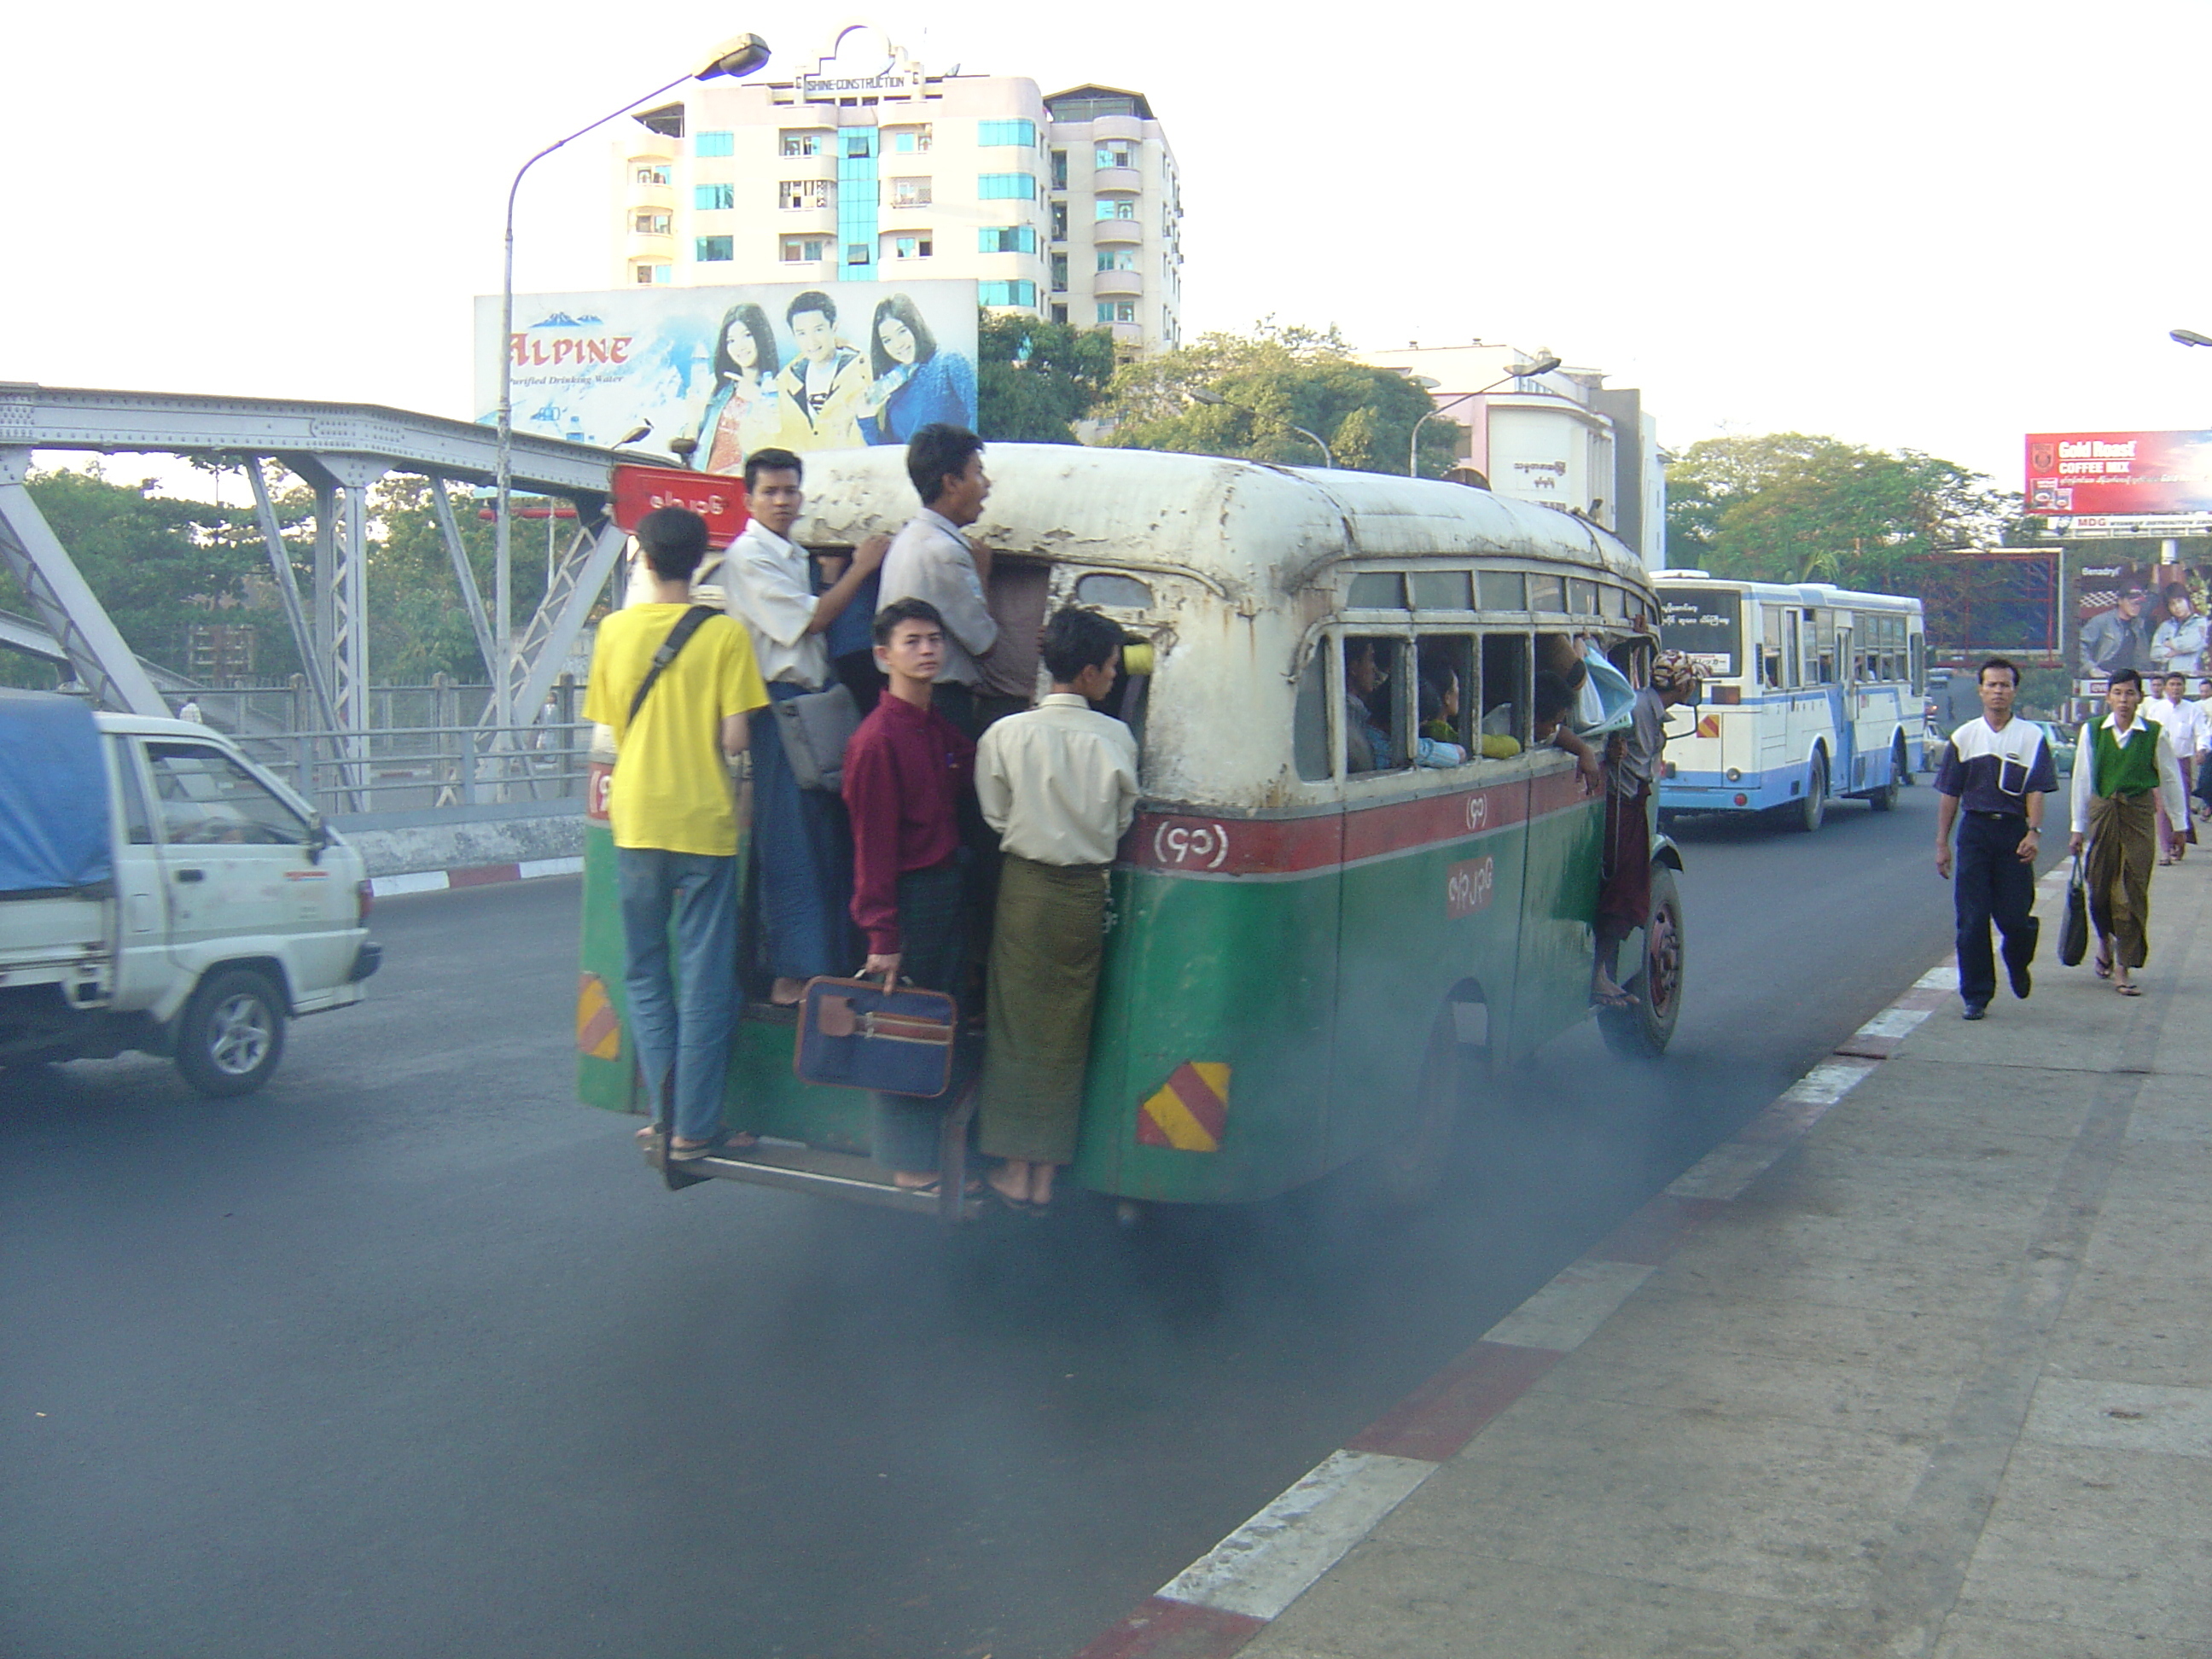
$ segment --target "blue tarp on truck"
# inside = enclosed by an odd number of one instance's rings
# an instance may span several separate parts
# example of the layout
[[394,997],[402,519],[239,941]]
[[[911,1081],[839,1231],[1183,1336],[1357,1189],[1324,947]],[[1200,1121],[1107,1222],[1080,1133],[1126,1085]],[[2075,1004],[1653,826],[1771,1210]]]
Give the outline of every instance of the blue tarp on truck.
[[0,688],[0,899],[74,892],[109,882],[112,876],[106,776],[97,726],[90,708],[75,698]]

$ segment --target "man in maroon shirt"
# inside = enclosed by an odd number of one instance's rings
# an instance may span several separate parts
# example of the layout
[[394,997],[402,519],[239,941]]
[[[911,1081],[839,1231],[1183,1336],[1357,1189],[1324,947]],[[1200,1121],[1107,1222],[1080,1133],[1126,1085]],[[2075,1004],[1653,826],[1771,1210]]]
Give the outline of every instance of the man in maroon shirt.
[[[975,744],[932,707],[933,684],[945,661],[945,624],[933,605],[909,598],[884,605],[873,619],[874,660],[887,679],[885,693],[851,738],[844,758],[842,789],[855,844],[852,917],[866,935],[868,952],[861,975],[957,994],[966,961],[968,921],[958,805],[972,787]],[[936,1186],[942,1103],[898,1096],[877,1096],[872,1153],[902,1188],[927,1190]]]

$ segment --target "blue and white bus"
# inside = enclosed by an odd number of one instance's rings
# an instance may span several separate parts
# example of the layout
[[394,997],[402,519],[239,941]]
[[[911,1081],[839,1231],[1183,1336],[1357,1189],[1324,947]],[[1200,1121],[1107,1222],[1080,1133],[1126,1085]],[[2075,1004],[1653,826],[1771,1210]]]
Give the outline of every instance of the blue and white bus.
[[1715,578],[1699,570],[1655,572],[1663,646],[1686,653],[1703,672],[1703,706],[1672,711],[1658,804],[1662,812],[1772,811],[1808,831],[1820,827],[1832,798],[1857,798],[1887,811],[1911,775],[1911,747],[1922,724],[1927,659],[1922,604],[1917,599],[1851,592],[1825,584],[1778,584]]

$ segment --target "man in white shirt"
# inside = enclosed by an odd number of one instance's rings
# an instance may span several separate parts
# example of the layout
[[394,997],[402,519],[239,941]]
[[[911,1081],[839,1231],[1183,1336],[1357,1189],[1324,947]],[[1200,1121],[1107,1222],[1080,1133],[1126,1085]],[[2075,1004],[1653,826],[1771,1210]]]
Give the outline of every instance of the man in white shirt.
[[860,953],[848,920],[852,864],[849,836],[837,796],[800,787],[784,749],[774,704],[824,690],[830,683],[830,659],[823,636],[881,563],[890,540],[882,535],[867,538],[827,592],[814,592],[808,553],[788,538],[804,507],[802,462],[792,452],[771,447],[755,451],[744,463],[750,523],[725,554],[722,572],[726,608],[746,626],[772,702],[751,716],[752,818],[758,885],[757,903],[775,1004],[796,1005],[809,978],[848,973]]
[[2207,736],[2197,705],[2187,699],[2185,675],[2170,672],[2156,680],[2157,696],[2146,699],[2142,706],[2142,716],[2156,723],[2168,738],[2179,770],[2185,792],[2180,819],[2185,833],[2172,856],[2177,860],[2184,856],[2183,848],[2196,842],[2195,829],[2186,803],[2194,787]]
[[990,551],[972,546],[964,532],[979,519],[990,487],[982,465],[982,442],[973,432],[942,423],[918,429],[908,445],[907,466],[923,508],[893,539],[882,567],[878,609],[903,599],[918,599],[930,604],[943,619],[945,632],[944,664],[936,684],[934,707],[970,738],[979,734],[975,691],[981,672],[977,659],[986,657],[998,642],[999,629],[984,598],[991,571]]
[[2212,820],[2212,677],[2200,679],[2198,685],[2199,695],[2194,705],[2198,712],[2198,727],[2202,742],[2199,751],[2195,796],[2197,804],[2195,817]]
[[1103,948],[1109,875],[1120,842],[1133,821],[1138,796],[1138,747],[1130,728],[1091,707],[1112,690],[1124,641],[1120,629],[1096,612],[1068,606],[1048,623],[1042,648],[1053,687],[1038,708],[1001,719],[984,732],[977,753],[975,786],[984,818],[1001,838],[1004,856],[990,950],[986,1052],[977,1111],[981,1151],[1004,1162],[987,1180],[993,1192],[1013,1208],[1034,1211],[1049,1203],[1055,1170],[1074,1157]]
[[2176,846],[2188,812],[2174,754],[2165,730],[2139,718],[2143,689],[2138,671],[2121,668],[2110,676],[2106,696],[2111,713],[2081,727],[2073,769],[2069,854],[2084,855],[2088,913],[2100,942],[2094,969],[2124,996],[2141,995],[2130,973],[2146,962],[2153,854]]

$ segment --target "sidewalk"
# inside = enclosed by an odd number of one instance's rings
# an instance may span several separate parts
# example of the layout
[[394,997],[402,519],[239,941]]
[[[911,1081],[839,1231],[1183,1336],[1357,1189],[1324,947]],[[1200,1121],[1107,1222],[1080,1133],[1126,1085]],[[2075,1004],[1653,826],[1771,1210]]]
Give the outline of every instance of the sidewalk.
[[1417,1656],[1636,1659],[1644,1656],[1929,1656],[1948,1659],[2212,1659],[2212,848],[2155,877],[2146,995],[2133,1002],[2055,959],[2063,866],[2039,890],[2046,945],[2032,1001],[2002,997],[1981,1024],[1959,1020],[1954,970],[1942,968],[1601,1248],[1560,1275],[1406,1407],[1357,1439],[1170,1585],[1123,1629],[1127,1652],[1241,1652],[1253,1659],[1395,1659]]

